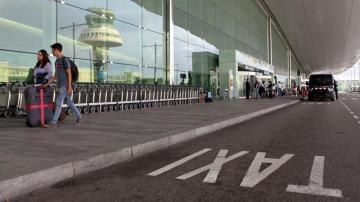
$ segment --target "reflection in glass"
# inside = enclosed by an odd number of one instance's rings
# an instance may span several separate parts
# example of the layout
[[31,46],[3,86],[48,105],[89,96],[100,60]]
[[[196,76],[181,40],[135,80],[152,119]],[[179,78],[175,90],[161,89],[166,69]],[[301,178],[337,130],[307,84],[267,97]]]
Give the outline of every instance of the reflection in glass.
[[114,29],[114,23],[115,13],[108,9],[95,8],[88,9],[93,13],[85,16],[86,20],[87,28],[82,31],[80,35],[80,41],[84,43],[92,45],[93,50],[94,68],[95,69],[94,76],[94,81],[101,83],[107,80],[107,76],[106,74],[108,70],[107,53],[110,47],[117,47],[123,45],[123,40],[118,30]]

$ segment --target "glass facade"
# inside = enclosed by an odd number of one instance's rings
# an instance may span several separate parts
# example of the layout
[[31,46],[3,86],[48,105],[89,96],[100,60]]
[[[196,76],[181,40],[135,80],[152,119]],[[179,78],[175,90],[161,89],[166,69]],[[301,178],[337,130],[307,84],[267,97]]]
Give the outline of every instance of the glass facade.
[[[287,82],[289,78],[294,76],[295,69],[302,68],[293,58],[291,76],[289,70],[289,52],[286,44],[274,25],[269,25],[269,17],[255,0],[63,0],[38,0],[34,1],[16,0],[2,0],[0,7],[0,82],[25,80],[29,69],[35,65],[37,50],[44,49],[50,51],[50,45],[56,42],[62,43],[64,54],[73,59],[79,68],[81,82],[103,82],[137,84],[165,84],[200,85],[206,89],[214,91],[219,81],[219,54],[224,50],[237,50],[261,61],[273,62],[277,79]],[[169,51],[173,50],[173,58],[169,57]],[[173,40],[173,49],[170,44],[169,40]],[[169,30],[173,25],[173,33]]]
[[[186,78],[185,82],[192,83],[203,83],[207,84],[211,79],[210,74],[219,66],[215,57],[208,58],[207,55],[219,54],[219,50],[238,50],[253,56],[261,60],[268,61],[267,21],[267,17],[263,11],[258,7],[256,1],[249,0],[174,0],[173,15],[175,28],[174,29],[175,51],[174,68],[176,73],[175,78],[175,83],[178,84],[182,82],[179,74],[188,74],[186,75],[196,74],[197,76],[192,76],[193,82]],[[210,63],[198,62],[201,61],[210,61]],[[211,86],[203,86],[206,88],[211,88]],[[196,81],[198,77],[201,81]]]
[[33,67],[36,62],[36,54],[38,50],[43,49],[50,51],[50,45],[56,42],[63,44],[63,53],[74,60],[79,68],[80,76],[79,80],[85,82],[145,83],[149,84],[158,83],[163,85],[166,81],[166,74],[164,64],[165,51],[164,0],[68,0],[64,1],[48,0],[27,1],[21,0],[3,0],[0,6],[0,51],[0,70],[3,74],[0,78],[2,82],[26,79],[29,67]]

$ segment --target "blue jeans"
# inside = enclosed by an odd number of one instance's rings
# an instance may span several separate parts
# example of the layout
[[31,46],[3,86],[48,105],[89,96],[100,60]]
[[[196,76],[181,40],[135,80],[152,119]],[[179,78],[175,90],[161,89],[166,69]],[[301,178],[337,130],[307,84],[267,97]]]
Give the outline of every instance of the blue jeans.
[[59,93],[56,99],[56,107],[51,123],[56,124],[59,118],[62,108],[64,101],[75,114],[77,118],[77,119],[81,119],[82,117],[80,112],[76,106],[75,105],[71,98],[67,93],[67,91],[66,87],[60,87]]

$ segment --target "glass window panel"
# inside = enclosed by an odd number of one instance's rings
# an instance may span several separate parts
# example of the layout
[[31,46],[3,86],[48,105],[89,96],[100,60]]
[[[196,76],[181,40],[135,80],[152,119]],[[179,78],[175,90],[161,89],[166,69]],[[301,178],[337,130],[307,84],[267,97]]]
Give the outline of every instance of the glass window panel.
[[106,1],[108,0],[64,0],[65,2],[69,4],[74,5],[81,8],[86,9],[94,7],[101,8],[106,8]]
[[0,82],[6,82],[25,81],[28,74],[29,68],[30,68],[34,67],[37,61],[37,55],[35,54],[30,54],[14,52],[4,51],[0,51]]
[[204,24],[205,28],[204,26],[204,37],[205,41],[204,46],[205,48],[214,50],[216,42],[216,29],[210,25],[206,24]]
[[109,57],[109,61],[114,61],[120,63],[130,64],[137,65],[142,64],[142,39],[141,37],[142,33],[142,29],[117,21],[115,21],[115,29],[118,30],[121,35],[122,40],[123,42],[121,46],[119,46],[109,47],[108,55]]
[[142,25],[141,21],[142,9],[141,0],[108,0],[108,8],[114,11],[115,17],[116,19],[137,25]]
[[216,5],[223,10],[226,10],[226,0],[216,0]]
[[142,69],[143,73],[142,84],[154,84],[154,78],[156,78],[156,73],[155,68],[144,68]]
[[1,48],[3,49],[24,51],[36,53],[38,50],[43,49],[49,50],[49,46],[56,41],[56,4],[54,1],[42,0],[33,1],[13,0],[9,0],[5,1],[1,1],[0,12],[0,32]]
[[232,37],[234,36],[235,28],[235,24],[234,20],[231,16],[227,15],[226,16],[226,33]]
[[174,66],[175,70],[181,70],[186,71],[187,69],[187,43],[182,41],[178,40],[175,39],[174,44],[174,56],[175,54],[174,62]]
[[81,82],[94,82],[94,73],[93,62],[90,60],[75,60],[76,64],[78,67],[79,73],[79,77],[78,81]]
[[188,40],[190,43],[194,43],[194,44],[202,46],[203,44],[203,32],[202,27],[203,29],[203,23],[198,19],[190,15],[188,15],[188,31],[189,29],[188,36]]
[[188,57],[187,55],[188,62],[188,66],[187,70],[189,71],[196,72],[204,72],[203,66],[199,65],[206,63],[205,60],[207,58],[205,58],[203,53],[205,52],[204,48],[195,45],[189,44],[188,45]]
[[164,67],[163,62],[164,64],[164,52],[166,47],[164,47],[163,43],[164,39],[164,35],[159,34],[149,31],[145,30],[143,34],[143,47],[142,45],[143,51],[143,64],[149,67],[153,67],[162,68]]
[[148,29],[159,32],[160,33],[164,33],[163,24],[164,20],[163,19],[163,0],[147,0],[143,1],[143,3],[144,8],[143,11],[143,26]]
[[[97,34],[105,32],[107,24],[105,18],[99,15],[70,6],[61,4],[59,4],[58,9],[58,34],[57,38],[59,43],[63,44],[63,52],[65,56],[86,59],[88,58],[88,54],[82,50],[87,50],[92,49],[94,44],[89,40],[86,39],[90,39],[98,41],[97,47],[105,47],[106,50],[106,40],[103,36],[95,35]],[[89,17],[95,21],[93,22],[101,24],[105,28],[92,29],[89,27],[93,20],[89,20],[89,25],[86,20],[86,17]],[[68,13],[72,13],[72,15],[68,15]],[[105,20],[102,23],[101,20]]]
[[216,8],[214,3],[210,1],[204,0],[203,3],[204,12],[203,10],[204,16],[204,21],[209,24],[213,26],[216,26],[216,17],[215,12],[216,14]]
[[161,85],[165,85],[166,83],[166,70],[164,69],[156,69],[156,72],[157,84]]
[[188,13],[193,16],[201,20],[203,19],[203,13],[202,4],[202,0],[188,0]]
[[225,17],[225,13],[224,11],[220,9],[216,9],[216,28],[220,30],[225,30],[226,28],[225,23],[226,25],[225,21],[226,21]]
[[221,50],[225,49],[226,45],[225,47],[226,40],[225,36],[226,34],[219,30],[216,30],[216,44],[215,44],[217,48]]
[[175,23],[174,30],[174,37],[182,40],[187,41],[187,14],[183,11],[179,9],[175,8],[174,11],[174,25]]
[[115,83],[134,84],[139,84],[141,83],[142,73],[141,68],[137,66],[126,65],[118,64],[109,64],[108,78],[108,82]]
[[236,0],[226,0],[226,8],[227,14],[231,16],[232,17],[234,17],[235,9],[234,10],[235,6],[234,8],[235,3],[233,2]]
[[187,11],[187,0],[173,0],[174,4],[174,8],[175,7],[184,11]]

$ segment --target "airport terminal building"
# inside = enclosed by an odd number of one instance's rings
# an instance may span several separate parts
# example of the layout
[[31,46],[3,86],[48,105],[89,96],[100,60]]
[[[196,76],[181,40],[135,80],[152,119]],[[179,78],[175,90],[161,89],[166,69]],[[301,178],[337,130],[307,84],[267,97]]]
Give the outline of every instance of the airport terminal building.
[[79,68],[81,82],[86,82],[140,84],[199,85],[205,90],[224,93],[227,88],[230,97],[239,97],[244,95],[244,83],[248,77],[252,83],[256,80],[274,81],[288,87],[294,82],[298,84],[304,79],[306,74],[276,20],[262,0],[85,0],[0,0],[0,82],[22,81],[26,78],[30,67],[34,67],[37,59],[36,54],[42,48],[50,52],[50,45],[56,42],[62,43],[65,55],[73,59]]

